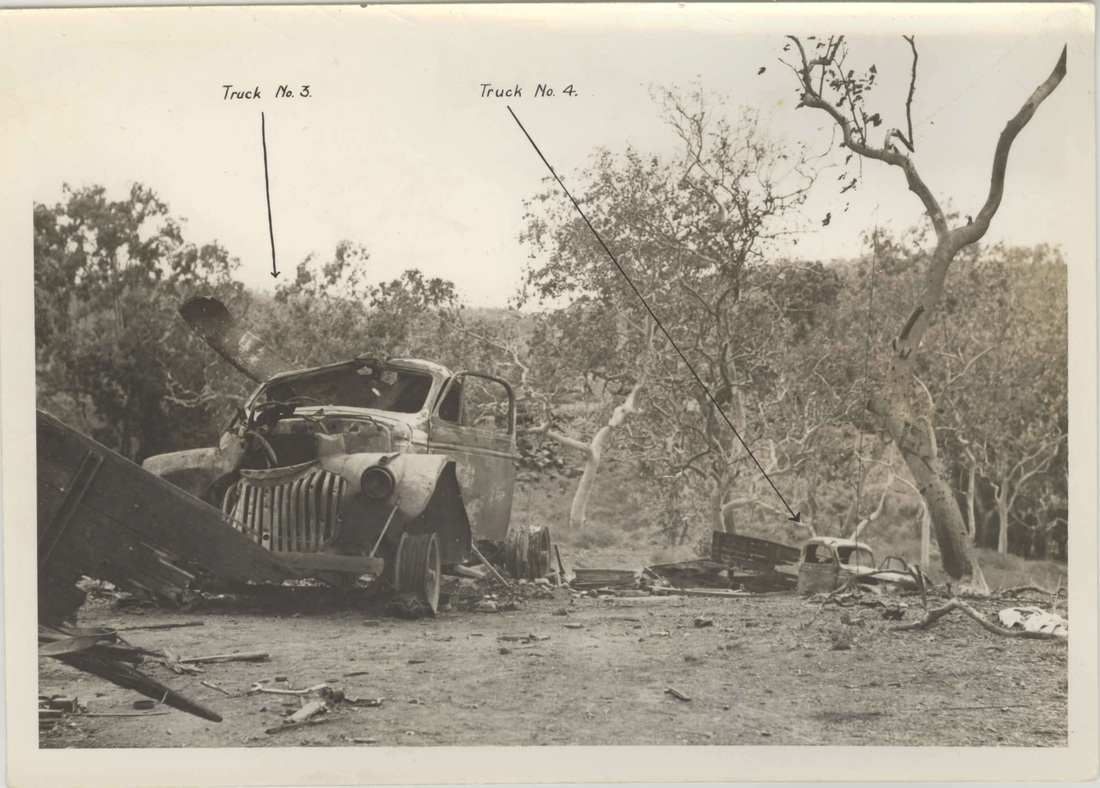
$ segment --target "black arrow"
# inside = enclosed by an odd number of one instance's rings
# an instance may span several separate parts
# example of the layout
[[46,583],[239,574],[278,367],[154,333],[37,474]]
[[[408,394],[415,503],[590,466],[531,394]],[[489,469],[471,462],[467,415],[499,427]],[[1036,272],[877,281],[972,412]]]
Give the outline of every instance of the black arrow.
[[550,172],[596,239],[645,308],[650,316],[682,360],[704,392],[707,398],[721,416],[781,501],[790,514],[789,520],[800,524],[800,512],[794,512],[770,478],[703,381],[647,302],[617,259],[608,247],[548,161],[509,105],[508,110],[544,164]]
[[267,206],[269,225],[269,230],[272,254],[272,270],[271,274],[273,278],[277,278],[281,274],[277,269],[275,253],[275,246],[273,234],[273,227],[270,197],[270,190],[268,170],[265,124],[264,113],[261,111],[261,134],[262,140]]

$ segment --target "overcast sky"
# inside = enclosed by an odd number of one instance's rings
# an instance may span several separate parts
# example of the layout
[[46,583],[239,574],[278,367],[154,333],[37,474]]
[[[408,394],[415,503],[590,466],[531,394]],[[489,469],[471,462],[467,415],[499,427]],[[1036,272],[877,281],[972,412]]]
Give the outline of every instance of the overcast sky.
[[[649,94],[653,86],[684,86],[694,80],[725,97],[731,115],[742,105],[764,111],[770,133],[789,144],[827,145],[830,128],[823,113],[796,109],[793,75],[778,62],[786,31],[806,35],[846,32],[856,66],[876,65],[881,80],[873,99],[887,126],[903,126],[910,55],[900,33],[916,32],[920,56],[914,112],[918,166],[937,197],[964,213],[976,213],[985,195],[996,136],[1035,86],[1051,72],[1064,42],[1069,44],[1069,74],[1017,141],[1010,161],[1007,195],[986,241],[1062,244],[1071,264],[1094,265],[1094,84],[1092,36],[1084,6],[885,6],[836,13],[805,6],[417,7],[344,7],[32,12],[8,19],[9,71],[0,78],[8,99],[1,122],[33,138],[33,199],[52,204],[61,198],[61,185],[102,184],[120,198],[135,180],[153,188],[186,223],[187,239],[200,243],[216,239],[242,261],[240,276],[252,288],[272,288],[259,113],[265,113],[276,248],[281,270],[291,270],[308,253],[329,254],[342,238],[368,247],[378,280],[415,268],[453,280],[471,305],[502,305],[514,291],[529,251],[519,245],[524,200],[537,192],[546,171],[505,109],[509,103],[560,174],[577,171],[597,146],[674,154],[678,148]],[[806,210],[801,255],[824,259],[861,254],[860,233],[878,223],[903,229],[919,220],[922,208],[898,171],[867,163],[860,191],[838,198],[835,176],[824,176]],[[481,98],[481,83],[522,87],[523,97],[505,100]],[[223,84],[244,90],[260,87],[260,100],[225,101]],[[277,99],[278,85],[309,85],[311,98]],[[554,98],[535,98],[540,81],[560,93]]]

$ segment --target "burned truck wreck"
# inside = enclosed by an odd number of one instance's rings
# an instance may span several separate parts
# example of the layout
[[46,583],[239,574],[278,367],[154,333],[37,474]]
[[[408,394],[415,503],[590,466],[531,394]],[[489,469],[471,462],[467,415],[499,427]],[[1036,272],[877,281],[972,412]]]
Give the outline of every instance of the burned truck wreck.
[[185,320],[210,346],[258,385],[223,431],[218,446],[155,456],[144,461],[143,468],[223,510],[237,529],[302,573],[338,585],[354,584],[361,575],[387,576],[399,593],[415,593],[434,610],[438,605],[441,573],[470,559],[480,542],[506,554],[508,568],[518,576],[541,576],[551,568],[549,532],[509,528],[513,492],[517,410],[511,385],[499,378],[475,372],[453,372],[434,362],[415,359],[380,359],[364,356],[331,365],[296,370],[256,336],[240,328],[222,304],[213,298],[191,298],[179,310]]

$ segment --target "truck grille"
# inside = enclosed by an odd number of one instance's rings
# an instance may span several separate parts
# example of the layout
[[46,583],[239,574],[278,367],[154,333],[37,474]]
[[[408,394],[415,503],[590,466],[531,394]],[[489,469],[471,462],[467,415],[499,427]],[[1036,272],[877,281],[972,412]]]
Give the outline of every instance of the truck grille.
[[223,511],[231,517],[241,531],[266,548],[276,552],[316,552],[336,537],[338,530],[337,515],[347,482],[338,475],[321,470],[312,462],[300,466],[262,471],[242,471],[242,478],[229,489],[223,501]]

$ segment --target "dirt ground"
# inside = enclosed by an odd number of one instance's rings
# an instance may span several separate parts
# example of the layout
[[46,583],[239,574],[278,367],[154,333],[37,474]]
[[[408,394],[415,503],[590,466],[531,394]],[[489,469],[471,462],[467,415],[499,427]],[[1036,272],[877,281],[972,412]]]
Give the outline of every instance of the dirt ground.
[[[987,632],[957,612],[921,632],[895,632],[879,606],[826,607],[794,596],[715,598],[578,598],[565,588],[529,593],[516,610],[488,613],[470,609],[491,587],[449,582],[454,609],[431,619],[408,621],[388,617],[382,604],[333,599],[317,588],[280,589],[269,597],[213,601],[187,612],[117,610],[106,600],[93,600],[80,611],[82,625],[120,627],[202,620],[204,626],[125,633],[130,644],[190,656],[266,650],[269,662],[207,664],[199,675],[176,675],[162,665],[145,665],[143,670],[224,716],[216,724],[164,706],[146,716],[70,716],[40,738],[41,747],[160,747],[643,744],[1065,746],[1067,741],[1067,650],[1064,642],[1006,639]],[[283,676],[297,689],[328,681],[351,697],[385,699],[378,708],[337,706],[322,724],[268,734],[300,701],[271,694],[247,694],[251,683]],[[76,696],[92,713],[131,713],[139,695],[45,658],[40,665],[40,694]],[[906,597],[906,622],[921,617],[920,598]],[[987,615],[1009,603],[990,601],[975,604]],[[205,680],[234,694],[230,697],[200,683]],[[678,700],[669,687],[691,699]],[[698,616],[713,622],[697,627]]]

